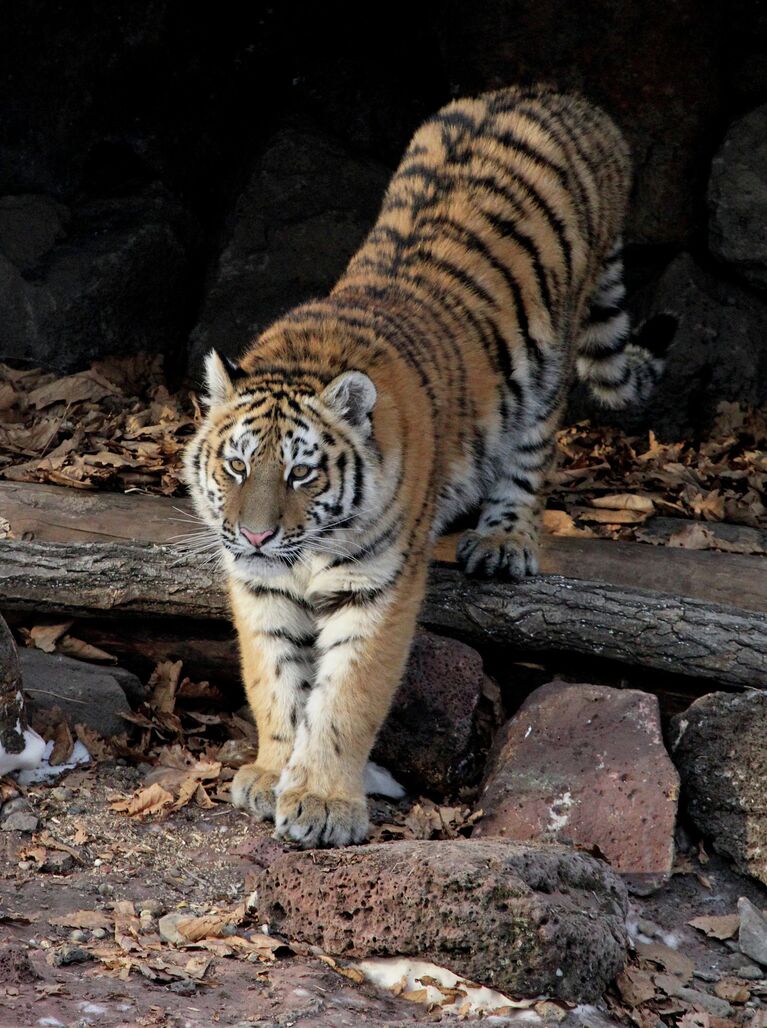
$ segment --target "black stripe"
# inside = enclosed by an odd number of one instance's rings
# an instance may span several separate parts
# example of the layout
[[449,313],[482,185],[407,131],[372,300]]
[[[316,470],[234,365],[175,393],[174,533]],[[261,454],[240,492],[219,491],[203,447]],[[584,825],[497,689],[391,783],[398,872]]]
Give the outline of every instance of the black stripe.
[[324,617],[331,616],[348,607],[362,608],[373,605],[384,593],[383,589],[377,588],[368,590],[348,591],[342,591],[335,593],[320,595],[313,600],[313,606],[317,615]]

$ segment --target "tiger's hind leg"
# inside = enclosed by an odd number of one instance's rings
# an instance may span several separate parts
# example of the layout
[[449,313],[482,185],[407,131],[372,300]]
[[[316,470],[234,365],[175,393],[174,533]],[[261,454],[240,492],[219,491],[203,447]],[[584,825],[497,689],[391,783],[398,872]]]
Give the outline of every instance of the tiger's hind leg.
[[546,417],[518,432],[507,443],[502,474],[497,477],[483,503],[477,527],[462,534],[457,549],[457,556],[467,574],[474,577],[517,580],[538,572],[538,547],[545,480],[552,461],[561,405],[557,402]]
[[643,402],[650,396],[663,370],[665,353],[676,331],[677,320],[673,315],[664,313],[651,317],[632,334],[628,315],[625,309],[625,288],[623,280],[622,244],[619,239],[608,257],[591,300],[590,309],[576,344],[576,369],[579,378],[587,383],[593,396],[606,407],[619,408],[631,402]]

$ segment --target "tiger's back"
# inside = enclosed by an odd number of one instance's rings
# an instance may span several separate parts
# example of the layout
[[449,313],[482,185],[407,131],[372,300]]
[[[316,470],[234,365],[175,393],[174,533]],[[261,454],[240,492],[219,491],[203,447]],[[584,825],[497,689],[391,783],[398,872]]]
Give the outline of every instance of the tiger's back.
[[363,782],[365,762],[400,678],[412,639],[434,537],[452,516],[478,505],[477,525],[461,537],[457,555],[468,574],[515,579],[534,572],[544,481],[573,370],[607,403],[618,405],[649,392],[662,364],[647,344],[666,345],[670,324],[632,341],[625,311],[620,236],[629,192],[630,168],[626,144],[609,117],[583,100],[544,89],[509,89],[449,105],[419,128],[388,188],[377,222],[329,297],[300,305],[265,331],[231,369],[213,353],[208,357],[209,416],[187,452],[188,481],[201,518],[221,535],[247,691],[259,730],[259,758],[234,778],[232,798],[258,817],[275,817],[278,834],[304,845],[358,842],[368,831]]

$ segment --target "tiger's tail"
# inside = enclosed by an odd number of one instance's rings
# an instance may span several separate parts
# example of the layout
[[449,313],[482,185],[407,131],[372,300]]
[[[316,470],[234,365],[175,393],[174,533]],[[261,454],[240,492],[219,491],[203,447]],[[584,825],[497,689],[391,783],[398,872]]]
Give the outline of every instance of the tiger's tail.
[[678,327],[678,318],[670,313],[659,313],[650,317],[632,330],[625,306],[625,286],[623,280],[622,246],[619,240],[609,255],[592,298],[588,316],[577,343],[576,354],[576,370],[579,378],[588,385],[593,396],[606,407],[618,408],[630,403],[647,401],[665,367],[665,357]]

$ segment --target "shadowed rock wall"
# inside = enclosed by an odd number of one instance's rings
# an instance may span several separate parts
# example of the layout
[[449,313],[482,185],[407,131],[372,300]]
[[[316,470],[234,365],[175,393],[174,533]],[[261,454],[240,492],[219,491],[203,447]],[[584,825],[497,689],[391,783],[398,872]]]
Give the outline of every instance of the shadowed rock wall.
[[[581,91],[607,108],[624,128],[636,158],[635,196],[628,227],[629,273],[641,311],[653,310],[680,287],[683,324],[666,391],[643,418],[669,434],[698,428],[717,397],[765,400],[764,345],[766,262],[764,219],[767,189],[763,147],[767,93],[767,11],[760,4],[593,0],[587,6],[554,0],[432,3],[381,9],[371,32],[369,12],[298,3],[200,12],[176,0],[140,0],[126,7],[29,1],[5,12],[0,118],[0,356],[72,370],[101,353],[148,349],[165,352],[171,372],[196,374],[200,354],[211,344],[235,354],[278,313],[331,285],[373,218],[387,177],[419,120],[452,97],[512,83],[542,79]],[[756,379],[720,370],[733,348],[747,351]],[[678,390],[705,397],[705,404],[679,402]]]

